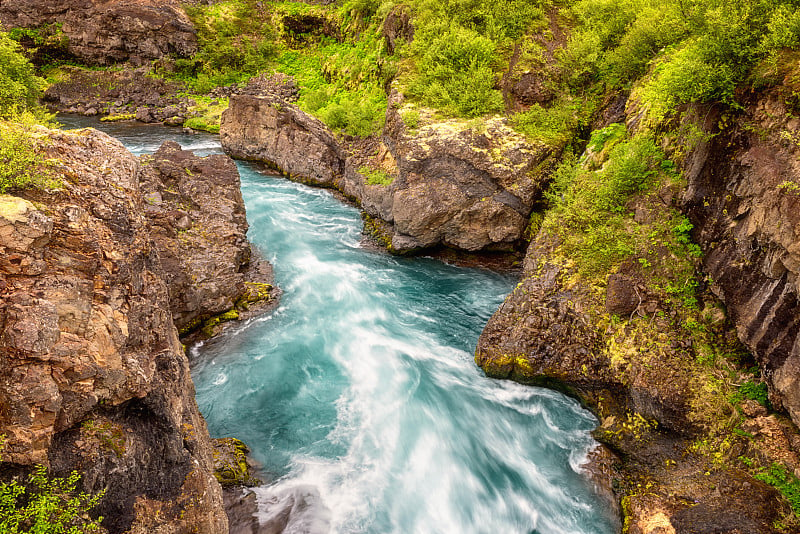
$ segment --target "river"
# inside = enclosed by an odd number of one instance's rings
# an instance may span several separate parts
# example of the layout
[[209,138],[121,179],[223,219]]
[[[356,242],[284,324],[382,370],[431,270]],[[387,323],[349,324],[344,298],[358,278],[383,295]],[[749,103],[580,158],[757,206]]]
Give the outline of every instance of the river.
[[[248,443],[268,482],[257,490],[262,524],[285,524],[284,533],[465,534],[607,534],[615,531],[613,520],[585,478],[581,466],[594,443],[589,433],[597,421],[576,402],[556,392],[486,378],[474,363],[472,354],[482,327],[516,283],[511,277],[489,271],[456,267],[426,258],[397,258],[363,244],[358,210],[337,200],[333,194],[262,173],[250,164],[239,162],[252,241],[274,265],[277,284],[285,291],[276,311],[242,324],[190,351],[198,403],[213,436],[235,436]],[[64,116],[65,127],[91,125],[115,135],[134,153],[152,152],[167,138],[205,154],[221,151],[216,136],[183,134],[179,129],[128,124],[105,124]]]

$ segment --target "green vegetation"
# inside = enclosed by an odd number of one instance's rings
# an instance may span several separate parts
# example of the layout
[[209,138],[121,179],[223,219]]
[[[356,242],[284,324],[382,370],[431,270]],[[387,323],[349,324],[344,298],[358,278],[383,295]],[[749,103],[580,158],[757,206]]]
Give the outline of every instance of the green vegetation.
[[228,98],[212,99],[208,97],[200,95],[188,95],[191,99],[195,101],[196,105],[191,108],[191,111],[199,115],[189,118],[184,122],[184,126],[197,130],[202,130],[214,133],[218,133],[220,129],[220,124],[222,112],[228,107]]
[[42,160],[37,150],[38,141],[34,134],[30,123],[25,124],[0,121],[0,136],[3,140],[0,144],[0,194],[12,190],[31,187],[48,188],[58,187],[58,182],[50,175],[47,162]]
[[56,187],[59,183],[48,173],[48,162],[43,161],[37,150],[39,144],[34,131],[34,125],[38,122],[47,120],[48,116],[37,103],[46,82],[35,74],[33,67],[23,55],[18,44],[5,33],[0,31],[0,140],[0,193],[28,187]]
[[[35,467],[25,485],[15,480],[8,482],[0,482],[0,532],[7,534],[81,534],[101,531],[100,524],[103,518],[92,519],[88,514],[98,503],[103,496],[103,492],[94,496],[76,491],[80,476],[74,471],[66,478],[52,478],[48,476],[46,468],[42,465]],[[0,449],[6,443],[3,436],[0,440]]]
[[38,111],[38,100],[44,87],[44,81],[35,74],[33,67],[23,54],[19,45],[4,32],[0,32],[0,120],[13,120],[23,115]]
[[772,463],[769,467],[761,468],[753,477],[775,487],[779,490],[789,503],[795,515],[800,517],[800,480],[783,466],[777,463]]
[[391,184],[394,179],[389,173],[382,169],[375,169],[368,166],[363,166],[358,169],[358,172],[367,178],[366,182],[370,185],[377,185],[386,186]]
[[[263,3],[252,0],[226,0],[214,4],[187,7],[187,12],[198,29],[199,53],[193,58],[176,60],[173,76],[185,82],[190,92],[198,95],[207,93],[216,86],[243,83],[255,75],[277,71],[294,76],[300,88],[298,106],[315,115],[333,129],[347,134],[364,137],[377,132],[382,128],[386,107],[385,85],[396,72],[394,61],[387,56],[379,32],[379,21],[368,23],[358,13],[358,6],[346,4],[337,11],[298,2]],[[216,120],[201,117],[189,120],[188,127],[215,131]]]
[[534,23],[542,18],[542,10],[534,3],[522,0],[503,0],[487,3],[477,3],[466,0],[452,0],[441,2],[419,0],[411,3],[415,12],[415,38],[404,51],[414,60],[408,79],[408,94],[425,104],[451,115],[463,117],[472,117],[503,111],[503,99],[496,85],[496,78],[503,66],[501,59],[512,49],[514,41],[522,36]]

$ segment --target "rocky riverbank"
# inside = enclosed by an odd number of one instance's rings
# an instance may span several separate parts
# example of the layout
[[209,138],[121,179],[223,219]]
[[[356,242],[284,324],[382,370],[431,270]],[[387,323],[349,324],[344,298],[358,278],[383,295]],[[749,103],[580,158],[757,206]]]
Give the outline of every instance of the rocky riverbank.
[[149,160],[139,162],[117,141],[92,129],[63,132],[40,129],[34,135],[51,177],[61,185],[49,191],[26,190],[19,196],[2,196],[0,214],[3,260],[0,266],[2,375],[2,426],[7,438],[3,459],[23,472],[34,464],[46,464],[55,475],[78,469],[85,492],[106,491],[96,511],[107,518],[103,525],[111,532],[228,532],[220,487],[213,473],[212,443],[196,405],[186,357],[177,330],[252,302],[276,299],[268,279],[259,278],[255,292],[248,287],[247,271],[266,277],[244,236],[247,226],[235,167],[224,155],[200,159],[168,144]]
[[337,138],[324,124],[303,112],[297,106],[275,94],[263,96],[235,95],[223,116],[220,133],[223,148],[234,157],[265,162],[293,179],[336,189],[355,200],[371,219],[371,227],[392,252],[404,253],[441,247],[470,251],[510,251],[520,244],[534,204],[540,197],[547,170],[559,155],[562,147],[531,143],[510,128],[503,119],[489,119],[476,131],[464,120],[443,121],[424,120],[409,127],[404,121],[403,114],[420,113],[411,105],[405,105],[402,95],[395,92],[390,99],[385,129],[380,139],[359,143]]
[[[700,320],[695,322],[645,283],[642,265],[625,265],[599,288],[580,281],[575,264],[565,261],[559,240],[544,228],[528,249],[521,283],[487,324],[476,349],[476,361],[489,375],[555,387],[579,398],[598,414],[601,423],[594,435],[618,456],[607,472],[621,499],[627,532],[774,532],[791,515],[774,488],[754,479],[745,470],[754,457],[761,465],[778,462],[797,469],[799,440],[794,388],[797,342],[797,196],[785,185],[798,180],[796,144],[789,141],[799,129],[775,92],[760,94],[729,124],[713,109],[689,108],[682,116],[687,132],[690,124],[706,133],[681,160],[687,184],[684,189],[662,189],[659,193],[666,204],[685,210],[695,227],[695,237],[705,253],[698,267],[709,275],[707,288],[698,288]],[[769,412],[755,401],[721,396],[720,383],[748,379],[708,372],[709,346],[690,330],[699,328],[714,346],[735,355],[739,339],[753,353],[769,392],[770,405],[792,417]],[[640,223],[655,221],[657,214],[640,215],[641,209],[652,209],[653,203],[639,199],[629,206]],[[719,435],[713,426],[742,417],[737,433]],[[634,102],[628,104],[628,128],[636,130],[641,114]],[[685,139],[673,138],[668,149],[677,155]],[[705,448],[716,439],[713,456]]]

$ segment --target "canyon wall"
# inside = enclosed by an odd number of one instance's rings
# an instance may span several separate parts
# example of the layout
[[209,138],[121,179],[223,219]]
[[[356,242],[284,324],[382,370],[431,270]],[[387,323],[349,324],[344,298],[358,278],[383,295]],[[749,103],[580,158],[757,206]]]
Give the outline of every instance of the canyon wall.
[[106,492],[97,510],[109,532],[224,533],[229,530],[220,487],[213,474],[212,443],[196,404],[188,363],[175,326],[189,327],[217,314],[270,298],[269,269],[256,260],[245,237],[247,226],[236,167],[226,156],[197,157],[167,143],[153,156],[140,161],[113,138],[91,129],[61,132],[39,128],[35,133],[40,153],[49,162],[44,170],[60,185],[48,191],[24,190],[17,196],[0,195],[0,412],[0,428],[7,438],[3,457],[6,467],[23,472],[35,464],[45,464],[56,476],[79,470],[85,492]]

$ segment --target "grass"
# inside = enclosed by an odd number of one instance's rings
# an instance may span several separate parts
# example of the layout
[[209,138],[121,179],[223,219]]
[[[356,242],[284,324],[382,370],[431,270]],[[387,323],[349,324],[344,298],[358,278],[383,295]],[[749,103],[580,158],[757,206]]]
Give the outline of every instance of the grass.
[[213,133],[219,133],[222,113],[228,108],[229,102],[229,98],[219,98],[213,99],[203,95],[187,95],[190,99],[194,100],[195,105],[190,108],[190,112],[198,115],[190,117],[184,122],[184,126],[196,130],[201,130]]

